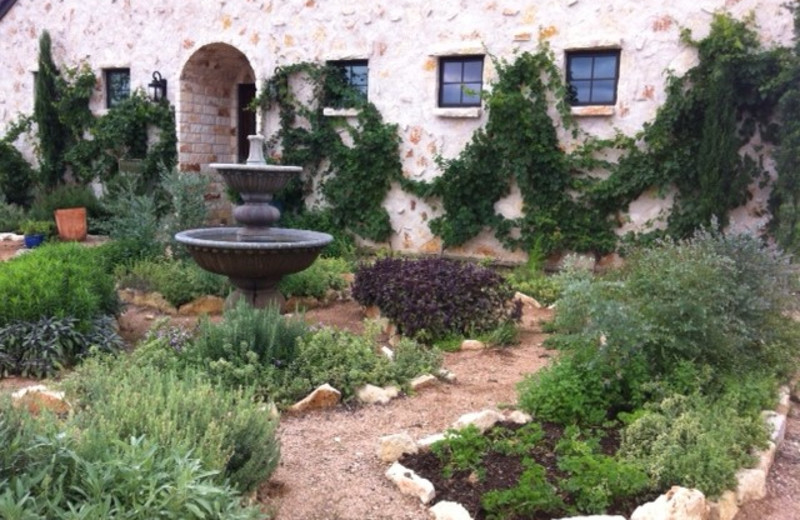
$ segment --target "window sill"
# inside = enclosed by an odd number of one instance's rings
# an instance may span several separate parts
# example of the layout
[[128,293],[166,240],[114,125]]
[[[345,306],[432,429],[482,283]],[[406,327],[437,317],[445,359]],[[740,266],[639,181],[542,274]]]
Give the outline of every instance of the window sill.
[[359,109],[351,108],[340,108],[324,107],[323,110],[323,116],[328,117],[357,117],[361,111]]
[[445,118],[479,118],[481,115],[481,107],[465,107],[463,108],[434,108],[434,116]]
[[586,106],[575,106],[571,107],[571,114],[576,117],[602,117],[615,115],[615,107],[612,105],[588,105]]

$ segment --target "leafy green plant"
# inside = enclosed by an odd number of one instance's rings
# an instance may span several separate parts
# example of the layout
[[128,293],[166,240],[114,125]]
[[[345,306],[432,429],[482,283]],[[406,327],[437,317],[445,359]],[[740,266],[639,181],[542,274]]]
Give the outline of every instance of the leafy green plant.
[[558,454],[558,467],[568,475],[559,482],[559,489],[569,493],[574,504],[575,512],[600,514],[605,513],[614,500],[640,495],[644,491],[649,489],[650,483],[648,476],[636,463],[601,453],[598,440],[592,439],[581,439],[579,429],[573,425],[565,429],[564,435],[555,448]]
[[170,204],[170,209],[163,219],[162,226],[167,237],[165,241],[169,244],[173,256],[185,259],[190,256],[183,245],[174,240],[174,235],[178,232],[183,230],[201,227],[207,222],[208,210],[204,197],[210,180],[207,176],[199,173],[181,173],[177,169],[161,171],[160,184],[167,193]]
[[518,517],[530,517],[537,513],[554,513],[564,509],[564,502],[559,496],[554,485],[547,481],[545,468],[529,459],[523,462],[524,469],[516,486],[509,489],[491,491],[483,495],[481,502],[487,513],[487,518],[494,520]]
[[191,260],[143,259],[132,264],[121,268],[118,273],[118,282],[121,287],[132,288],[150,291],[157,291],[171,304],[177,307],[204,295],[226,296],[230,289],[230,285],[225,277],[211,273],[202,269]]
[[102,316],[92,319],[87,331],[85,326],[76,319],[71,317],[58,318],[52,317],[43,317],[36,321],[24,321],[12,322],[0,328],[0,372],[3,376],[16,375],[41,378],[55,374],[59,369],[72,366],[89,353],[90,349],[107,352],[113,352],[122,349],[123,342],[116,332],[113,320],[108,317]]
[[522,307],[511,302],[513,293],[500,275],[491,270],[474,265],[441,258],[432,258],[417,260],[406,260],[394,258],[386,258],[376,261],[372,266],[364,265],[357,269],[352,290],[353,298],[364,306],[376,305],[384,316],[392,320],[403,334],[432,341],[452,335],[482,332],[496,328],[504,322],[519,320]]
[[287,366],[293,362],[297,355],[298,343],[309,329],[301,317],[284,318],[277,307],[270,307],[263,309],[255,309],[240,301],[232,308],[225,311],[223,319],[220,323],[213,323],[206,318],[201,321],[192,346],[186,350],[185,354],[190,362],[202,367],[234,386],[258,384],[267,376],[262,372]]
[[87,215],[91,218],[102,217],[103,211],[99,201],[90,187],[78,184],[60,184],[48,190],[40,191],[35,198],[30,210],[30,215],[34,218],[41,220],[53,219],[54,210],[67,208],[84,207],[87,211]]
[[57,520],[123,517],[138,520],[157,518],[185,519],[190,518],[218,518],[222,520],[240,520],[262,518],[255,509],[241,506],[239,494],[229,484],[219,482],[218,474],[205,468],[187,451],[174,448],[164,448],[143,436],[93,445],[91,438],[81,436],[72,426],[63,424],[50,415],[34,418],[23,409],[11,405],[10,400],[4,399],[0,405],[0,449],[3,459],[0,470],[0,517],[7,519],[51,518]]
[[0,192],[7,202],[26,207],[30,204],[32,197],[32,191],[35,172],[19,151],[10,143],[0,140]]
[[[392,182],[402,178],[397,125],[384,122],[380,113],[372,103],[362,101],[357,103],[358,113],[356,125],[351,125],[342,119],[326,117],[321,113],[340,72],[335,68],[308,62],[303,62],[277,68],[261,90],[262,94],[253,103],[265,109],[275,106],[279,109],[280,129],[270,140],[269,146],[285,163],[303,165],[311,178],[321,180],[321,190],[328,205],[326,213],[335,228],[357,234],[367,239],[379,242],[387,240],[391,232],[389,216],[382,204]],[[280,196],[291,212],[302,208],[303,188],[299,183]],[[301,78],[310,83],[310,101],[304,103],[296,93],[296,82]],[[348,134],[351,145],[344,144],[341,134]]]
[[736,402],[725,399],[712,400],[696,395],[690,397],[675,395],[665,399],[632,422],[624,431],[621,453],[624,457],[645,469],[655,489],[666,489],[672,485],[678,485],[700,489],[708,496],[717,497],[727,489],[732,489],[736,486],[735,472],[753,462],[752,449],[765,446],[767,437],[764,423],[758,411],[737,409]]
[[34,322],[43,317],[74,317],[85,327],[94,318],[100,315],[117,313],[119,303],[111,274],[97,269],[99,255],[91,249],[73,243],[62,243],[39,247],[27,254],[7,262],[0,263],[0,293],[4,294],[0,302],[0,328],[16,321]]
[[348,284],[342,276],[352,269],[347,261],[337,258],[319,258],[306,270],[286,276],[279,282],[278,288],[285,297],[298,296],[308,296],[323,299],[331,290],[336,291],[346,288]]
[[0,232],[16,232],[20,230],[20,227],[26,216],[24,209],[18,205],[0,200]]
[[391,384],[401,386],[420,374],[432,372],[441,365],[440,353],[407,339],[400,342],[395,348],[394,361],[377,352],[377,341],[378,327],[369,325],[364,335],[357,335],[350,332],[326,327],[298,339],[295,359],[274,382],[270,393],[280,402],[291,403],[303,397],[319,385],[329,383],[340,391],[345,402],[351,400],[359,388],[366,384],[383,386]]
[[474,424],[458,430],[448,430],[444,439],[433,444],[431,450],[443,464],[443,476],[447,479],[451,478],[456,471],[464,471],[475,472],[481,479],[483,474],[481,463],[483,457],[489,445],[489,441]]
[[339,258],[351,261],[356,257],[356,246],[354,236],[342,229],[329,209],[307,209],[301,212],[291,212],[281,216],[281,226],[296,229],[308,229],[328,233],[333,237],[333,241],[322,250],[320,256],[324,258]]
[[38,220],[28,219],[19,224],[19,230],[25,235],[48,235],[52,233],[54,226],[52,220]]
[[278,418],[266,412],[255,398],[253,389],[221,387],[202,373],[191,370],[172,371],[113,359],[89,359],[64,383],[75,410],[75,424],[81,429],[93,449],[102,450],[105,443],[123,440],[143,435],[166,449],[176,448],[185,453],[189,450],[202,462],[203,469],[220,472],[217,482],[227,479],[243,492],[250,491],[272,473],[278,463],[279,449],[275,433]]

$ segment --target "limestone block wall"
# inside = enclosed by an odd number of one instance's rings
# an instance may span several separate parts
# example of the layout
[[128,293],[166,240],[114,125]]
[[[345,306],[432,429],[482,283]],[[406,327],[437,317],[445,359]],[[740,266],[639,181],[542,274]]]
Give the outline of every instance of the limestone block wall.
[[[664,98],[665,70],[681,74],[696,63],[695,52],[680,42],[680,29],[689,28],[697,38],[706,35],[714,12],[725,9],[740,19],[752,12],[765,45],[788,44],[792,36],[792,16],[777,0],[676,0],[669,2],[565,0],[520,1],[516,0],[376,0],[356,3],[339,0],[241,0],[237,1],[165,0],[150,3],[143,0],[19,0],[0,21],[0,132],[19,114],[33,110],[33,73],[36,69],[37,39],[43,28],[51,33],[56,63],[70,65],[86,60],[98,74],[103,68],[130,68],[132,88],[145,87],[156,69],[169,81],[168,97],[177,109],[181,166],[186,170],[206,170],[208,162],[233,160],[236,156],[236,85],[252,81],[259,87],[277,66],[298,62],[350,59],[369,59],[369,96],[388,121],[399,124],[404,175],[417,179],[429,179],[440,174],[435,157],[454,158],[487,118],[481,109],[443,109],[437,107],[438,58],[442,56],[483,54],[511,60],[515,52],[535,50],[542,40],[549,44],[563,70],[566,50],[608,48],[620,49],[620,78],[616,105],[578,110],[581,127],[594,135],[610,136],[618,129],[631,135],[652,119]],[[395,233],[390,245],[399,250],[439,252],[441,243],[428,231],[427,221],[438,214],[435,208],[395,187],[385,201]],[[671,201],[648,197],[630,206],[628,229],[640,229],[669,207]],[[456,252],[463,254],[492,255],[513,260],[524,254],[504,252],[492,238],[480,237]],[[763,193],[736,214],[743,226],[757,227],[765,221]],[[513,217],[522,205],[517,193],[498,203],[498,211]],[[259,129],[268,136],[277,129],[273,114],[260,114]],[[105,106],[103,76],[99,74],[93,108],[101,113]],[[485,60],[483,82],[487,86],[497,76],[490,59]],[[29,145],[18,143],[30,155]]]

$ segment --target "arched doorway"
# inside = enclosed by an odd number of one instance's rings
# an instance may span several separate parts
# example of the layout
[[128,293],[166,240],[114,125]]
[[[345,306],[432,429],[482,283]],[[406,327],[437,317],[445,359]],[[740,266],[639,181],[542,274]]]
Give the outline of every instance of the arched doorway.
[[247,155],[247,135],[255,133],[256,115],[245,108],[255,95],[255,74],[246,56],[235,47],[222,43],[212,43],[199,48],[187,61],[181,72],[178,121],[179,157],[180,168],[184,171],[205,171],[210,162],[241,162]]

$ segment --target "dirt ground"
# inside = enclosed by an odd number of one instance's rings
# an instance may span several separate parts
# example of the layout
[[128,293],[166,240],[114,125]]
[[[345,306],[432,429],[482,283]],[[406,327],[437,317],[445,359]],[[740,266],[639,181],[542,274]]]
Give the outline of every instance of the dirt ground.
[[[299,416],[284,415],[280,422],[281,462],[271,479],[258,490],[257,497],[279,520],[429,520],[427,510],[414,498],[402,495],[383,475],[388,466],[375,455],[379,437],[404,431],[416,439],[442,432],[463,414],[484,409],[511,406],[516,400],[516,385],[521,379],[546,365],[555,353],[542,347],[541,322],[551,317],[551,311],[527,306],[524,311],[519,345],[509,348],[445,354],[444,367],[456,374],[457,382],[420,390],[416,395],[401,397],[384,406],[346,407]],[[800,518],[800,414],[795,406],[789,419],[786,440],[779,452],[769,478],[767,499],[744,506],[735,520],[795,520]],[[358,332],[363,328],[363,313],[357,304],[348,301],[306,312],[308,322],[335,326]],[[129,306],[120,317],[120,332],[130,343],[142,336],[160,316],[151,309]],[[8,377],[0,380],[0,389],[15,388],[32,382]],[[17,248],[0,241],[0,260],[11,256]],[[192,327],[195,318],[171,318],[174,323]]]

